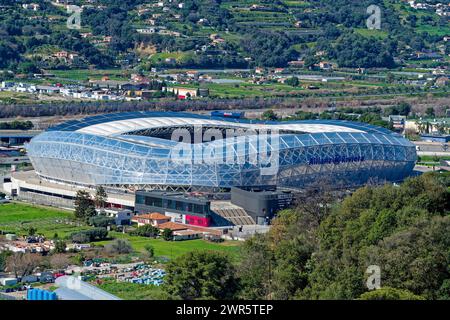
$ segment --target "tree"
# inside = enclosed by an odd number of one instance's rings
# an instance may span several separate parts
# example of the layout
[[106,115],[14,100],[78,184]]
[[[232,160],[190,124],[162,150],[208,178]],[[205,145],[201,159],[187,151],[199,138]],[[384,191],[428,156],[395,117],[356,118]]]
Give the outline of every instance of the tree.
[[386,82],[389,83],[393,83],[395,79],[395,77],[393,73],[392,72],[388,72],[386,78]]
[[285,84],[289,85],[293,87],[298,87],[300,83],[299,79],[297,78],[299,77],[292,77],[288,78],[285,82]]
[[291,47],[295,43],[295,38],[284,32],[262,31],[258,31],[251,34],[246,35],[241,41],[240,45],[252,58],[255,62],[256,65],[266,67],[285,67],[289,61],[295,60],[298,56],[298,52]]
[[408,179],[399,187],[388,185],[377,187],[367,186],[358,190],[344,200],[321,224],[318,231],[320,250],[316,251],[310,265],[312,271],[309,276],[309,289],[303,292],[308,294],[309,298],[340,299],[355,299],[367,290],[364,285],[365,268],[369,265],[378,265],[382,268],[383,285],[407,290],[430,299],[435,299],[438,291],[448,274],[444,266],[449,264],[448,258],[441,254],[450,241],[448,234],[450,218],[441,216],[450,208],[449,204],[448,181],[440,181],[436,175],[426,174],[419,177]]
[[16,278],[26,276],[32,274],[35,270],[42,262],[42,257],[39,255],[28,253],[16,252],[18,253],[14,253],[8,257],[6,262],[7,270],[13,273]]
[[59,253],[57,254],[53,254],[50,258],[50,264],[53,269],[56,269],[61,270],[67,268],[71,263],[70,259],[64,254]]
[[58,240],[54,242],[55,246],[54,251],[56,253],[65,253],[66,251],[66,242],[63,240]]
[[73,233],[71,236],[72,241],[75,243],[85,243],[94,241],[98,241],[106,239],[108,236],[108,231],[104,228],[96,228],[88,230],[82,231],[81,231],[77,233]]
[[133,249],[131,245],[128,240],[121,239],[117,239],[112,242],[112,243],[107,245],[106,248],[107,251],[112,253],[123,254],[127,254],[133,252]]
[[264,120],[275,121],[279,118],[278,117],[275,112],[271,109],[270,109],[266,111],[262,114],[262,119]]
[[251,300],[262,299],[268,299],[271,293],[270,282],[273,274],[271,268],[271,263],[273,265],[273,253],[270,249],[266,237],[262,235],[256,235],[244,242],[242,249],[242,254],[245,258],[241,262],[238,268],[238,273],[240,277],[242,287],[238,298]]
[[96,207],[102,209],[105,207],[107,200],[107,194],[103,186],[99,185],[96,189],[96,192],[94,200]]
[[[320,188],[316,189],[319,195],[315,197],[314,190],[306,191],[297,201],[296,208],[280,211],[272,222],[272,227],[268,233],[252,237],[243,244],[241,261],[237,269],[241,287],[239,297],[246,299],[345,299],[370,298],[378,299],[390,297],[397,299],[410,298],[405,292],[428,299],[447,299],[450,295],[449,259],[448,250],[450,246],[450,191],[450,174],[427,173],[418,177],[407,179],[399,187],[387,184],[380,186],[370,185],[360,188],[339,202],[340,193],[327,192]],[[364,295],[367,291],[366,282],[368,265],[379,265],[382,271],[382,285],[393,289]]]
[[3,272],[5,270],[7,263],[7,258],[13,253],[9,251],[3,251],[1,252],[0,253],[0,272]]
[[29,74],[35,73],[39,73],[40,71],[33,62],[24,62],[19,65],[18,70],[20,73]]
[[154,247],[151,245],[148,244],[144,246],[144,248],[148,254],[150,258],[154,256]]
[[173,239],[173,231],[171,229],[165,228],[162,233],[162,236],[165,241],[172,241]]
[[211,251],[192,251],[181,256],[170,262],[167,266],[167,274],[165,278],[165,285],[166,291],[170,294],[185,300],[202,299],[234,299],[238,290],[238,280],[235,275],[235,271],[233,265],[228,257],[222,253]]
[[136,236],[147,237],[155,238],[157,237],[159,233],[159,229],[151,225],[145,225],[140,227],[139,227],[132,231],[131,234]]
[[385,113],[387,115],[399,115],[408,116],[411,111],[411,105],[405,102],[401,102],[401,103],[397,105],[392,107],[386,108]]
[[71,237],[73,243],[87,243],[91,241],[89,235],[85,233],[80,232],[80,233],[73,234]]
[[34,236],[36,234],[37,230],[35,227],[30,226],[28,229],[28,235],[30,236]]
[[359,298],[359,300],[425,300],[425,298],[421,296],[416,295],[411,292],[407,290],[398,289],[389,287],[384,287],[379,289],[364,293]]
[[428,107],[425,112],[425,114],[428,118],[432,118],[435,117],[435,112],[433,107]]
[[89,225],[92,225],[96,227],[100,227],[105,228],[115,223],[115,219],[111,217],[101,216],[93,216],[89,218]]
[[345,33],[338,38],[335,45],[331,48],[330,47],[329,57],[336,60],[340,67],[365,68],[378,67],[393,68],[395,65],[392,53],[387,43],[375,38],[367,38],[355,33]]
[[450,264],[450,257],[441,254],[450,247],[450,216],[443,217],[437,216],[427,220],[421,221],[410,227],[384,238],[375,246],[370,246],[362,256],[368,263],[379,265],[383,271],[383,285],[406,290],[429,299],[440,299],[439,292],[445,280],[450,277],[447,269]]
[[75,216],[79,219],[85,219],[89,217],[94,215],[95,209],[94,203],[91,198],[90,194],[86,191],[82,190],[78,190],[80,191],[77,191],[74,203],[75,205]]
[[315,68],[313,67],[320,62],[320,59],[317,57],[313,55],[309,55],[305,58],[304,62],[304,66],[309,69]]

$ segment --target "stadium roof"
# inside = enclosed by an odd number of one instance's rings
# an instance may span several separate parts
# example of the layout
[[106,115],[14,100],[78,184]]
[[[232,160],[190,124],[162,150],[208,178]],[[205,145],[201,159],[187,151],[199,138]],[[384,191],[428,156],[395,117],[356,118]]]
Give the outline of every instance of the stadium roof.
[[287,130],[302,133],[322,133],[331,132],[368,133],[395,134],[387,129],[363,123],[353,122],[338,120],[317,120],[295,121],[263,121],[240,119],[233,119],[200,115],[187,113],[169,112],[127,112],[129,113],[107,114],[90,117],[83,119],[70,121],[48,129],[51,131],[76,131],[81,133],[105,136],[114,136],[136,131],[164,127],[173,127],[199,125],[221,127],[219,126],[252,129],[260,129]]

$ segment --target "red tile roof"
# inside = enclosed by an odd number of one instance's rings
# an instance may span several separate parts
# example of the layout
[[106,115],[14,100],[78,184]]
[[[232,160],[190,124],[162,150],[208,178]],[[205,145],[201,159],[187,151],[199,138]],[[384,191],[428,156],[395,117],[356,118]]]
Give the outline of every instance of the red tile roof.
[[164,215],[160,213],[155,212],[150,214],[136,215],[134,218],[134,220],[141,219],[160,220],[170,220],[170,217]]
[[163,223],[158,226],[159,229],[171,229],[172,231],[181,230],[185,230],[189,227],[183,224],[179,224],[174,222],[165,222],[167,223]]

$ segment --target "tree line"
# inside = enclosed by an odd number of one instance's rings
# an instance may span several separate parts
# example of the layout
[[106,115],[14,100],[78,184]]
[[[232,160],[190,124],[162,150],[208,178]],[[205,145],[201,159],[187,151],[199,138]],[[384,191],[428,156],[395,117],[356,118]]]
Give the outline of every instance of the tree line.
[[[446,174],[431,173],[408,179],[399,186],[388,184],[380,186],[368,185],[357,190],[353,194],[338,202],[325,183],[321,188],[311,189],[304,198],[299,200],[295,208],[280,212],[274,221],[271,229],[267,234],[255,236],[245,242],[238,262],[219,252],[192,252],[180,257],[168,264],[165,288],[173,297],[185,299],[384,299],[450,299],[450,233],[449,196],[450,176]],[[370,274],[366,270],[371,264],[381,268],[381,289],[370,291],[367,284]]]

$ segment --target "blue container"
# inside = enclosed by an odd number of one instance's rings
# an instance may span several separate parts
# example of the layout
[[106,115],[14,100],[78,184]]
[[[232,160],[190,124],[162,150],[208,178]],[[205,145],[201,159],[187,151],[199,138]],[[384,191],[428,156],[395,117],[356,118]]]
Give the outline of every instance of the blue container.
[[53,300],[57,300],[57,296],[56,293],[45,290],[39,289],[29,289],[27,292],[27,300],[37,301],[40,300],[46,300],[44,301]]

